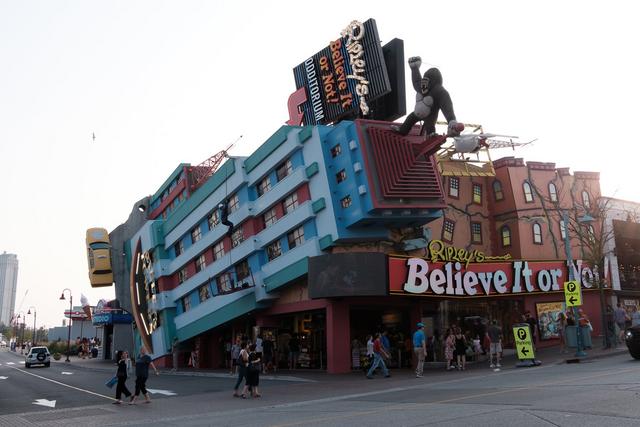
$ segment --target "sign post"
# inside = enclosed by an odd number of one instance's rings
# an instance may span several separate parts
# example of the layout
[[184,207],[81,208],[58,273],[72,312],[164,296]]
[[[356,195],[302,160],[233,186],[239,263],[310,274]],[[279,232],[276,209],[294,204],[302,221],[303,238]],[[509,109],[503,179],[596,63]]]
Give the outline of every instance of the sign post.
[[576,280],[572,280],[564,283],[564,289],[565,299],[567,307],[573,307],[582,305],[582,299],[581,286]]
[[541,363],[535,360],[535,352],[529,325],[525,323],[513,325],[514,342],[516,353],[519,360],[515,367],[529,367],[538,365]]

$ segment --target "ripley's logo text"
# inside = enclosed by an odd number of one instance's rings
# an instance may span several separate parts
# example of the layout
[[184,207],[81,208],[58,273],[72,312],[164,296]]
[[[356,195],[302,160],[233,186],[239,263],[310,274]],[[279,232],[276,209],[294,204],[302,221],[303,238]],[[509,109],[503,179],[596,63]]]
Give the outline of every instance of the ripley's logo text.
[[464,249],[445,245],[441,240],[432,240],[429,244],[428,249],[431,262],[449,262],[456,261],[465,264],[466,269],[471,262],[477,262],[479,263],[500,260],[504,261],[512,259],[510,254],[500,256],[489,256],[480,251],[476,250],[468,251]]

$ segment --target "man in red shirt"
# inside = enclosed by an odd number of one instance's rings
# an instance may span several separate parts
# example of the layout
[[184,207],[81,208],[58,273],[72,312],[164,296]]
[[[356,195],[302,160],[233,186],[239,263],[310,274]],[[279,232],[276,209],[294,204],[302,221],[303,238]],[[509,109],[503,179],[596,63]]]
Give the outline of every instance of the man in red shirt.
[[380,333],[376,333],[376,338],[373,344],[374,360],[367,374],[367,379],[372,379],[373,372],[380,366],[382,369],[385,377],[389,377],[390,375],[385,363],[384,358],[389,358],[389,355],[384,348],[381,343]]

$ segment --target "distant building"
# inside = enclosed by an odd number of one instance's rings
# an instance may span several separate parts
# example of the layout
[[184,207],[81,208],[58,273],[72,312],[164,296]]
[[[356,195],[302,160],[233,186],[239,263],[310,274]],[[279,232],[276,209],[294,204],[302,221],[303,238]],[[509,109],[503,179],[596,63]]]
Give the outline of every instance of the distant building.
[[18,270],[18,262],[17,255],[5,252],[0,255],[0,323],[7,325],[9,325],[13,316],[15,307]]

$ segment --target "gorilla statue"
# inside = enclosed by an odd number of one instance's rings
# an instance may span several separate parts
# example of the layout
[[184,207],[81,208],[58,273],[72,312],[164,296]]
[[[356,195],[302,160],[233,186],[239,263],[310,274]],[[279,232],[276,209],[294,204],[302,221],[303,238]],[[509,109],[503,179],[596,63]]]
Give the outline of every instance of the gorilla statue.
[[430,135],[435,133],[435,126],[438,116],[441,109],[448,123],[448,136],[457,136],[460,132],[449,93],[442,85],[443,80],[440,71],[436,68],[431,68],[421,77],[420,73],[421,57],[410,57],[408,62],[412,72],[412,80],[414,88],[416,91],[416,102],[414,111],[407,116],[404,122],[401,126],[395,125],[390,126],[392,130],[403,135],[407,135],[411,129],[418,121],[423,120],[426,134]]

